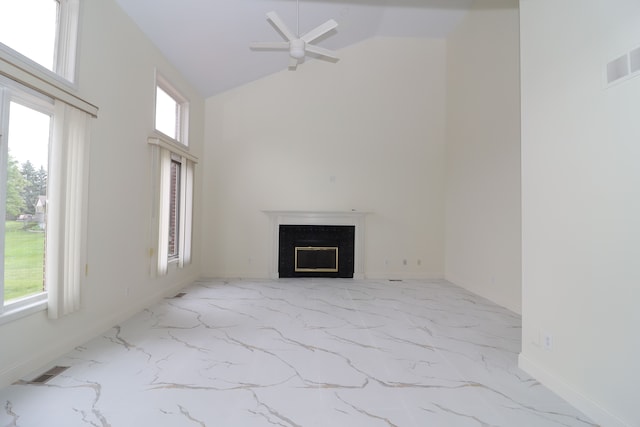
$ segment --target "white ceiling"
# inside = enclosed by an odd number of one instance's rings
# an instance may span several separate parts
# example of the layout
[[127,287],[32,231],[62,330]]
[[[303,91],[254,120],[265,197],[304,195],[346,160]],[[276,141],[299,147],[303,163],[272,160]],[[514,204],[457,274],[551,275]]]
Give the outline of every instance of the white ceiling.
[[[121,7],[203,96],[208,97],[279,71],[288,69],[288,51],[257,51],[249,49],[249,43],[256,41],[283,41],[281,37],[267,20],[265,14],[274,10],[292,31],[296,32],[296,0],[116,0]],[[337,29],[313,43],[326,48],[336,50],[375,36],[394,37],[443,37],[457,24],[464,15],[472,0],[326,0],[320,1],[300,0],[300,33],[304,33],[332,18],[338,22]]]

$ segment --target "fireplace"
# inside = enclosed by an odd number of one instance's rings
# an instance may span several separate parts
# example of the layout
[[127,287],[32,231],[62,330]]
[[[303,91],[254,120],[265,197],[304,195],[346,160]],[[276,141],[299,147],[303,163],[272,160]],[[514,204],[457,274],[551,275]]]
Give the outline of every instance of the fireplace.
[[[364,253],[365,217],[370,213],[361,211],[282,211],[268,210],[263,212],[270,218],[270,230],[269,247],[271,248],[270,255],[269,277],[276,279],[280,276],[279,272],[280,244],[280,225],[308,225],[331,226],[353,226],[353,272],[352,277],[356,279],[364,279]],[[306,243],[298,247],[333,247],[338,245],[330,244]],[[342,249],[338,247],[338,269],[340,265]],[[327,254],[316,254],[327,258]],[[292,254],[295,255],[295,247]]]
[[298,273],[305,272],[326,272],[335,273],[339,272],[339,247],[333,247],[311,246],[305,247],[295,246],[294,267],[294,272]]
[[354,272],[354,260],[355,226],[343,225],[285,225],[279,225],[279,238],[278,269],[279,277],[330,277],[353,278]]

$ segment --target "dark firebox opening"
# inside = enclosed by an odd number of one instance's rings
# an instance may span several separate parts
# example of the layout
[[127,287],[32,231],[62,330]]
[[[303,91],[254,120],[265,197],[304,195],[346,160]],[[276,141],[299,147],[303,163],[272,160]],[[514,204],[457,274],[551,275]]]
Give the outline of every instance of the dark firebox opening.
[[[329,225],[279,225],[279,244],[278,265],[279,277],[283,278],[292,277],[322,277],[353,278],[354,268],[355,226]],[[336,252],[337,254],[337,271],[328,271],[336,268],[329,268],[328,264]],[[304,256],[300,261],[296,272],[296,248],[298,248],[298,253]],[[326,248],[336,248],[335,252]]]

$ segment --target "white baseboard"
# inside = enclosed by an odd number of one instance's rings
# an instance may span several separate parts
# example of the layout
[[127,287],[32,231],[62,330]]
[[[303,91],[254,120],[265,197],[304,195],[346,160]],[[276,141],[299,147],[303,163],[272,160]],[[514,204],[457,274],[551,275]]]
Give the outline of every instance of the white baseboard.
[[[114,326],[127,320],[141,311],[155,304],[166,297],[174,295],[181,289],[195,281],[198,277],[191,277],[167,288],[163,289],[147,298],[108,317],[103,318],[75,334],[56,341],[30,357],[26,357],[13,365],[6,367],[0,371],[0,389],[30,375],[34,376],[49,369],[54,362],[77,347],[103,334]],[[46,310],[33,315],[44,317],[46,322]]]
[[395,280],[393,279],[402,280],[443,280],[445,276],[441,273],[426,273],[404,272],[366,272],[364,276],[368,279],[379,280]]
[[597,403],[577,391],[564,381],[541,367],[521,353],[518,358],[518,367],[524,371],[583,413],[593,421],[599,425],[609,427],[632,427],[632,424],[626,423],[612,414]]
[[[354,280],[364,280],[368,279],[377,280],[390,280],[394,279],[407,280],[443,280],[445,276],[441,273],[391,273],[387,272],[381,273],[372,273],[367,272],[363,273],[354,273]],[[267,274],[263,275],[252,273],[231,273],[207,278],[212,280],[219,279],[247,279],[251,280],[270,279],[275,280],[279,278],[277,275],[275,277],[271,277]]]

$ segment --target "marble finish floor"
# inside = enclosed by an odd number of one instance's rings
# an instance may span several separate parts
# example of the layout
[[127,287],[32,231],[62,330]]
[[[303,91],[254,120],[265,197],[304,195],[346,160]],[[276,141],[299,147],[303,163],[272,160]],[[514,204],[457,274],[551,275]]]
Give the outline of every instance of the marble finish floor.
[[279,280],[199,281],[186,288],[184,297],[165,300],[62,357],[56,364],[71,367],[44,385],[18,383],[0,390],[0,426],[98,426],[102,427],[179,426],[370,426],[510,426],[594,426],[586,417],[517,368],[521,328],[520,316],[444,281],[387,281],[331,279],[283,279]]

